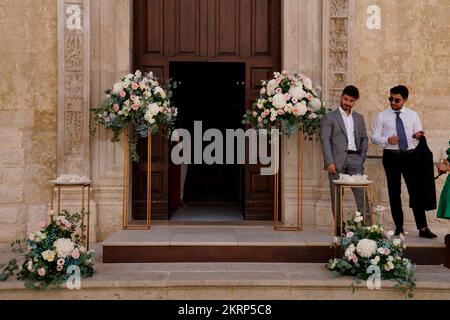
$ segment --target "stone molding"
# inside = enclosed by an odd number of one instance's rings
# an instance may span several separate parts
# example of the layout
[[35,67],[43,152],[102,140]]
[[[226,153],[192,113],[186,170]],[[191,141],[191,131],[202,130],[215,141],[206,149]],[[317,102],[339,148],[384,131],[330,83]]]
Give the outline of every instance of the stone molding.
[[323,53],[323,88],[324,98],[326,102],[327,108],[333,108],[338,105],[340,95],[345,86],[349,84],[353,81],[353,50],[354,6],[355,8],[354,0],[325,0],[323,3],[323,44],[324,48]]
[[89,150],[90,86],[90,16],[88,0],[58,0],[58,143],[57,172],[58,176],[63,174],[90,175],[90,162],[85,160],[90,157]]

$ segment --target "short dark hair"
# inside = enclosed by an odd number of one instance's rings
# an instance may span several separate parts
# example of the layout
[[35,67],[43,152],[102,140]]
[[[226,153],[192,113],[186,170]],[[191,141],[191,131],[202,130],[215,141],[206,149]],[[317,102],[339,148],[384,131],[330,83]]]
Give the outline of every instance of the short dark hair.
[[403,99],[408,99],[409,95],[409,91],[407,87],[403,85],[399,85],[390,89],[390,93],[393,94],[399,94],[401,95]]
[[358,88],[352,85],[350,85],[345,87],[342,93],[342,97],[344,95],[346,95],[350,96],[358,100],[360,96]]

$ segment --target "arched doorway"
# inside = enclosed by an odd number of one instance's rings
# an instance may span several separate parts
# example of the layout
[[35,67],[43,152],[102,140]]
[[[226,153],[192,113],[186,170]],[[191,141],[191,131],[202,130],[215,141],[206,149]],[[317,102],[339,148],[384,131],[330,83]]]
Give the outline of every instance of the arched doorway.
[[[259,94],[260,81],[271,77],[272,72],[281,69],[281,51],[280,47],[281,27],[281,0],[135,0],[134,5],[134,43],[133,62],[134,68],[154,72],[162,82],[174,75],[184,77],[188,71],[197,68],[214,75],[205,81],[223,86],[219,80],[224,73],[219,71],[226,66],[234,66],[227,69],[227,79],[243,83],[242,109],[241,114],[251,107]],[[234,200],[245,220],[273,220],[273,176],[260,176],[260,165],[247,165],[245,166],[232,168],[229,182],[235,191]],[[168,142],[161,137],[154,139],[152,154],[152,219],[170,219],[170,208],[176,207],[177,197],[177,169],[170,165]],[[146,198],[146,161],[144,156],[140,164],[133,165],[133,174],[132,211],[134,219],[141,219],[145,218]],[[197,172],[196,180],[217,184],[219,182],[208,182],[208,173],[199,167],[191,169],[191,176]],[[213,103],[211,112],[220,118],[221,106]],[[141,141],[138,152],[145,154],[146,141]],[[215,96],[210,87],[208,91],[208,95]],[[239,89],[232,97],[239,97]],[[176,104],[183,105],[179,98]],[[196,81],[188,77],[185,81]],[[205,63],[211,64],[205,68]],[[179,71],[185,67],[185,72]]]

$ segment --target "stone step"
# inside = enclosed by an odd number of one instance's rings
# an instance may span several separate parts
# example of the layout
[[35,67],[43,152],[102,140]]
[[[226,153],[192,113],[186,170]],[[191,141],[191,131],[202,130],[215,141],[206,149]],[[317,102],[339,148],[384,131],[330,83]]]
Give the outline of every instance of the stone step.
[[[278,300],[305,299],[309,300],[360,299],[405,299],[405,295],[394,288],[396,282],[382,281],[380,290],[369,290],[364,282],[356,285],[357,290],[352,294],[352,284],[354,280],[350,277],[334,278],[323,264],[290,263],[162,263],[110,264],[98,263],[93,277],[81,280],[81,290],[34,291],[24,289],[23,282],[15,280],[0,282],[0,299],[152,299],[203,300]],[[416,273],[417,287],[414,292],[414,299],[450,299],[450,270],[441,266],[418,266]]]
[[[308,230],[300,232],[280,232],[266,226],[165,226],[154,226],[152,229],[143,231],[135,230],[126,230],[118,231],[102,243],[103,249],[103,263],[141,263],[164,262],[256,262],[323,263],[336,256],[339,252],[330,248],[332,237],[326,230]],[[445,265],[450,267],[450,255],[449,246],[444,243],[444,235],[432,240],[423,239],[413,235],[408,235],[406,241],[408,247],[405,252],[405,256],[411,258],[416,264],[429,265]]]

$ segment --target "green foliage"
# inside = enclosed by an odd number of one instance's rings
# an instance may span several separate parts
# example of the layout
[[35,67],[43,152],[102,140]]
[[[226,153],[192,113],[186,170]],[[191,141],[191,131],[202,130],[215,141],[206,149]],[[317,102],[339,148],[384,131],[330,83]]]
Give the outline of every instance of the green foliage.
[[262,82],[262,88],[259,99],[254,105],[252,110],[247,110],[242,122],[246,125],[250,125],[254,128],[267,130],[269,132],[273,129],[279,129],[281,133],[290,136],[299,131],[305,135],[305,139],[312,140],[315,135],[319,132],[321,118],[327,112],[317,93],[312,87],[312,80],[301,74],[288,74],[285,70],[281,73],[274,73],[274,79]]
[[170,137],[177,114],[176,108],[171,105],[172,89],[176,88],[176,84],[169,78],[164,88],[160,86],[157,79],[152,72],[142,74],[139,70],[132,74],[128,75],[115,84],[113,88],[105,91],[106,95],[106,99],[99,107],[92,110],[95,116],[95,122],[100,125],[113,132],[112,142],[119,142],[122,132],[128,128],[132,129],[129,139],[130,150],[132,161],[138,162],[139,158],[136,151],[137,141],[140,138],[145,138],[150,135],[154,135],[160,132],[167,132],[166,136]]
[[412,293],[416,285],[414,277],[415,267],[409,259],[403,258],[403,254],[405,247],[403,235],[398,238],[392,238],[393,232],[385,232],[382,225],[376,224],[369,226],[362,225],[362,218],[360,213],[356,213],[354,217],[347,221],[346,233],[340,242],[342,255],[334,259],[330,259],[326,266],[334,275],[336,272],[342,275],[352,275],[357,283],[367,280],[373,280],[375,275],[381,280],[393,280],[398,283],[394,286],[406,295],[407,299],[413,297]]
[[94,271],[92,259],[94,255],[93,251],[87,251],[83,244],[85,243],[85,236],[80,236],[80,231],[83,235],[87,227],[81,223],[82,213],[71,213],[64,209],[50,224],[46,225],[40,230],[31,233],[26,240],[14,240],[11,244],[12,252],[21,253],[19,258],[11,259],[5,267],[0,275],[0,281],[6,281],[9,277],[16,276],[20,280],[24,280],[25,287],[31,289],[50,289],[57,288],[66,281],[69,276],[67,269],[71,266],[77,266],[80,270],[81,277],[89,277],[93,275]]

